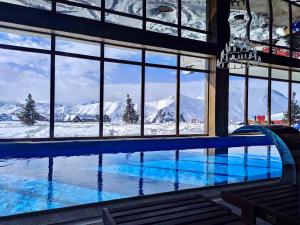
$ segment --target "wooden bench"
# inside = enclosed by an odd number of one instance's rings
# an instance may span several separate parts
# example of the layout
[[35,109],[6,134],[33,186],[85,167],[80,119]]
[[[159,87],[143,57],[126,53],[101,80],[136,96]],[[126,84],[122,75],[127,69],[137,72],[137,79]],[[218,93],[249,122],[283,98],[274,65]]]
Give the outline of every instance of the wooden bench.
[[300,225],[300,198],[299,194],[300,182],[300,132],[293,128],[286,126],[278,126],[266,125],[264,126],[245,126],[236,130],[234,133],[240,133],[261,132],[271,139],[279,152],[282,160],[283,168],[281,180],[278,184],[266,185],[253,188],[242,189],[222,192],[221,195],[224,200],[242,210],[242,216],[243,220],[250,224],[255,224],[257,217],[266,220],[272,224],[281,225]]
[[[133,204],[132,205],[109,209],[105,207],[102,212],[104,224],[107,225],[177,225],[231,225],[241,225],[246,224],[242,222],[240,217],[232,213],[231,210],[208,199],[200,195],[191,194],[191,195],[183,197],[176,197],[159,200],[155,199],[151,199],[146,202]],[[142,202],[144,197],[140,197]]]
[[276,184],[261,186],[255,188],[242,189],[230,191],[226,191],[221,193],[222,198],[227,202],[241,209],[242,211],[242,218],[250,224],[255,224],[256,217],[266,220],[272,224],[281,225],[300,225],[299,190],[299,186],[297,185],[279,183]]

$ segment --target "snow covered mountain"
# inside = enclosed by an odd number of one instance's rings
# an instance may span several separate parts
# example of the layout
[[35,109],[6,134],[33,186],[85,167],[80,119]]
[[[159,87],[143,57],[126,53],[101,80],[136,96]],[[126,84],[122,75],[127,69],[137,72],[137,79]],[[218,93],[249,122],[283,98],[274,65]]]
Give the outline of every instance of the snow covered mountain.
[[[146,102],[145,105],[145,123],[162,123],[174,121],[176,116],[176,96],[169,96],[169,97],[158,101]],[[57,121],[69,121],[76,116],[85,119],[97,118],[99,111],[99,103],[88,103],[90,104],[66,105],[56,105],[55,113]],[[194,120],[203,121],[205,114],[205,103],[203,99],[199,98],[192,98],[182,95],[180,101],[180,120],[189,122]],[[257,115],[267,115],[267,89],[257,88],[251,90],[251,96],[249,99],[249,117],[251,118]],[[243,117],[244,113],[243,108],[243,89],[230,88],[230,116],[229,120],[236,122],[243,121]],[[123,113],[126,106],[126,102],[117,101],[113,102],[104,102],[104,113],[110,118],[112,122],[121,122]],[[272,90],[272,114],[278,119],[283,112],[285,112],[288,104],[288,98],[276,90]],[[13,116],[21,110],[21,104],[16,102],[0,102],[0,120],[13,120],[17,118]],[[49,104],[45,103],[37,103],[37,110],[44,118],[49,118],[50,110]],[[139,113],[140,105],[136,104],[135,107]],[[256,101],[259,99],[263,99],[263,101]]]
[[[248,115],[249,113],[249,118],[253,118],[258,115],[267,115],[268,93],[268,89],[258,88],[251,88],[251,97],[249,97],[249,110]],[[238,89],[230,88],[230,99],[229,106],[230,104],[229,111],[229,120],[234,123],[243,121],[244,113],[244,96],[243,89]],[[284,112],[286,112],[288,105],[288,98],[281,93],[277,91],[272,89],[271,91],[272,101],[271,100],[272,108],[272,119],[281,119]],[[273,114],[277,116],[273,118]]]
[[[153,102],[145,102],[145,117],[146,123],[159,123],[173,121],[175,120],[176,104],[176,96],[170,96],[168,98]],[[77,116],[84,119],[92,118],[92,117],[96,118],[99,113],[99,103],[89,103],[91,104],[68,105],[56,105],[55,112],[55,119],[59,121],[68,121]],[[204,119],[203,111],[204,107],[204,100],[194,99],[185,96],[181,96],[181,121],[202,120]],[[117,101],[113,102],[104,102],[104,113],[110,118],[112,122],[121,122],[123,113],[126,106],[126,102]],[[0,105],[0,120],[12,120],[16,119],[16,115],[21,109],[21,104],[16,102],[9,102],[5,103],[3,101]],[[44,118],[49,118],[50,110],[49,104],[45,103],[37,103],[37,110]],[[136,110],[140,112],[140,105],[135,105]]]

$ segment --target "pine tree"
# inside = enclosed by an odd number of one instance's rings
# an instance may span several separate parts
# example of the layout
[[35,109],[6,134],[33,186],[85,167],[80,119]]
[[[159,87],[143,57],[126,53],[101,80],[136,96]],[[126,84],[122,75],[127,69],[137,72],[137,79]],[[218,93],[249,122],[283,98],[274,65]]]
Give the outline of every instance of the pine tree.
[[139,120],[139,116],[137,112],[134,108],[134,103],[133,105],[132,100],[129,95],[130,94],[127,94],[126,107],[123,114],[122,118],[125,123],[127,123],[136,124]]
[[[300,107],[296,99],[296,93],[294,92],[292,93],[291,106],[291,124],[295,124],[299,122],[300,120]],[[286,122],[288,122],[289,118],[288,112],[287,112],[285,113],[284,114],[283,121]]]
[[28,96],[26,100],[25,100],[26,102],[23,106],[22,104],[22,109],[17,115],[17,116],[24,124],[29,125],[34,125],[36,121],[40,116],[38,112],[36,110],[36,105],[34,100],[33,99],[31,94],[28,94]]

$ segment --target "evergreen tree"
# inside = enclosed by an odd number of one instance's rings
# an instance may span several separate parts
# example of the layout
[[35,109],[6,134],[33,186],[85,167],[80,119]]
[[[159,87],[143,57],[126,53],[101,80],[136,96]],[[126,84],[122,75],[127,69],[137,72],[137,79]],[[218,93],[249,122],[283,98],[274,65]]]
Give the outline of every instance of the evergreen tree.
[[[300,107],[296,99],[296,93],[294,92],[292,93],[291,106],[291,124],[295,124],[299,122],[300,120]],[[286,122],[288,122],[289,118],[288,112],[287,112],[285,113],[284,114],[283,121]]]
[[40,116],[38,112],[36,110],[36,105],[34,100],[33,99],[31,94],[28,94],[28,96],[26,100],[25,100],[26,102],[23,106],[22,104],[22,109],[17,115],[17,116],[24,124],[29,125],[34,125],[36,121]]
[[134,103],[133,105],[132,100],[129,95],[130,94],[127,94],[126,107],[123,114],[122,118],[125,123],[129,123],[134,124],[138,122],[139,118],[139,116],[137,112],[134,108]]

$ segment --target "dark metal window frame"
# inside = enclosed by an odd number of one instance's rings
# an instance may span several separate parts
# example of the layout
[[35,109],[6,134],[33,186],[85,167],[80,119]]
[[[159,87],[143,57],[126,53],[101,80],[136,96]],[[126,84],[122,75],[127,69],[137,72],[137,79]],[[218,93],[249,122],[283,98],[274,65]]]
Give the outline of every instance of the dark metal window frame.
[[[181,56],[193,57],[207,60],[207,68],[210,68],[210,59],[205,57],[180,53],[175,53],[164,50],[156,50],[139,47],[129,47],[125,45],[106,43],[103,41],[91,41],[75,37],[42,33],[50,38],[51,45],[51,49],[37,49],[30,47],[17,46],[6,44],[0,44],[0,49],[46,54],[50,56],[50,102],[49,137],[41,138],[0,138],[0,142],[13,141],[34,141],[67,140],[86,140],[109,139],[132,138],[173,137],[207,136],[207,133],[191,134],[180,134],[179,127],[180,99],[180,77],[181,71],[188,71],[204,73],[208,80],[210,72],[209,69],[196,69],[181,67],[180,62]],[[100,102],[99,107],[99,135],[92,137],[84,137],[79,136],[73,137],[55,137],[55,87],[56,65],[55,67],[56,56],[70,57],[73,58],[98,61],[100,69],[100,87],[99,100]],[[104,136],[103,132],[104,96],[105,89],[104,84],[105,69],[104,64],[106,62],[110,62],[131,65],[137,65],[141,67],[141,118],[140,135],[130,136]],[[145,106],[145,67],[151,67],[175,70],[177,75],[176,88],[176,131],[174,135],[145,135],[144,132]],[[100,56],[91,56],[82,54],[56,51],[56,38],[67,38],[76,41],[83,41],[98,44],[100,49]],[[108,58],[104,56],[105,45],[120,47],[131,49],[141,50],[141,61],[139,62],[127,60]],[[150,63],[146,63],[146,52],[148,51],[159,53],[171,54],[175,56],[177,60],[177,65],[172,66],[170,65],[162,65]],[[29,31],[33,34],[39,35],[40,33]],[[208,127],[208,120],[204,126]],[[208,99],[206,99],[206,106],[208,103]],[[14,29],[10,28],[8,29],[12,30]]]
[[[142,22],[142,27],[134,27],[140,29],[147,30],[146,25],[149,21],[150,22],[163,25],[177,29],[177,36],[182,38],[182,30],[185,30],[198,33],[207,35],[207,40],[210,34],[209,27],[209,23],[207,19],[208,18],[209,10],[206,10],[207,15],[206,20],[206,30],[198,29],[199,28],[190,27],[182,25],[182,4],[181,0],[177,0],[177,8],[178,18],[177,23],[170,23],[147,17],[146,12],[147,4],[147,0],[142,0],[143,9],[142,11],[142,15],[137,15],[109,9],[105,8],[105,0],[101,0],[101,7],[89,5],[81,3],[64,0],[52,0],[52,4],[51,11],[57,13],[56,8],[57,10],[57,3],[60,4],[88,9],[96,11],[101,13],[101,21],[111,23],[108,21],[106,21],[106,15],[107,13],[111,14],[139,20]],[[206,1],[207,9],[209,8],[208,1]]]

